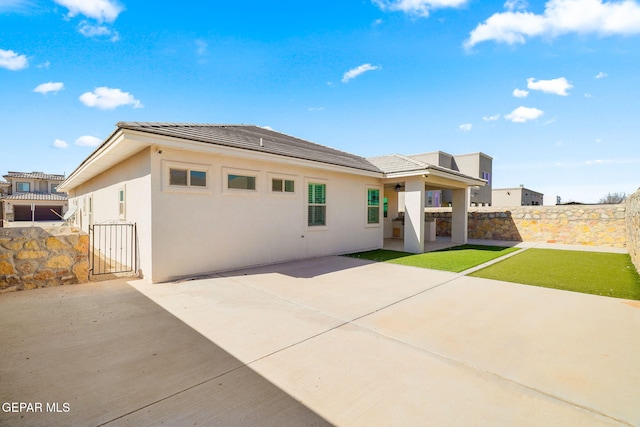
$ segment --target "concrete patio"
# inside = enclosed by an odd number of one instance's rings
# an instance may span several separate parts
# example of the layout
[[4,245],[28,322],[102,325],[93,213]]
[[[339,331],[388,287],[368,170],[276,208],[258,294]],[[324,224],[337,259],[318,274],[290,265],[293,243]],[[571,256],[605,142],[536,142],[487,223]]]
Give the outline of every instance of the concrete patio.
[[213,424],[222,425],[309,425],[546,426],[631,426],[640,424],[640,303],[468,277],[445,272],[337,257],[325,257],[215,275],[209,278],[162,284],[122,281],[44,289],[0,296],[2,402],[70,402],[69,413],[0,413],[1,425],[48,424],[101,425]]

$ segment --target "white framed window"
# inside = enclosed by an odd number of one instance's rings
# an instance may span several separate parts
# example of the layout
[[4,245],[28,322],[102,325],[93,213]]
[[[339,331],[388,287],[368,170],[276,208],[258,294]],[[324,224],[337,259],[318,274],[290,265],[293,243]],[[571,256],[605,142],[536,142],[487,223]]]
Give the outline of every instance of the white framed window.
[[244,190],[249,190],[256,191],[256,176],[245,175],[229,174],[227,176],[227,189]]
[[53,193],[58,193],[57,188],[59,184],[53,184],[53,182],[50,186],[50,192]]
[[319,182],[315,181],[309,181],[307,185],[307,227],[325,227],[327,224],[327,186],[326,182]]
[[482,179],[486,180],[488,185],[492,184],[491,183],[490,177],[490,173],[485,171],[483,171],[482,174]]
[[268,191],[270,195],[283,196],[292,196],[296,194],[298,190],[296,183],[296,176],[290,175],[268,173],[268,184],[269,186]]
[[29,182],[17,182],[16,185],[16,191],[19,192],[30,192],[30,189],[31,187]]
[[380,188],[376,187],[366,187],[367,195],[367,225],[380,225]]
[[253,195],[258,194],[259,179],[259,175],[258,171],[250,170],[223,168],[223,191],[227,194],[236,194]]
[[212,188],[211,182],[211,166],[206,164],[199,164],[166,160],[162,161],[162,190],[168,192],[210,193]]
[[125,220],[126,218],[126,198],[125,187],[121,187],[118,191],[118,195],[119,215],[119,219],[121,220]]

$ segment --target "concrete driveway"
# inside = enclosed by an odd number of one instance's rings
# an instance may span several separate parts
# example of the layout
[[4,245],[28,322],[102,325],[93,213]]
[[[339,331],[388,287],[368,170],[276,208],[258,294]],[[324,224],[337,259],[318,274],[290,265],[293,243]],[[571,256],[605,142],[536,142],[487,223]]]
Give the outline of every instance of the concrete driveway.
[[222,274],[198,280],[153,285],[143,282],[95,284],[0,295],[1,342],[0,357],[1,401],[70,402],[69,413],[0,413],[0,424],[29,424],[144,425],[171,424],[266,425],[317,425],[524,426],[640,425],[640,306],[638,302],[566,292],[461,276],[451,273],[338,257],[328,257]]

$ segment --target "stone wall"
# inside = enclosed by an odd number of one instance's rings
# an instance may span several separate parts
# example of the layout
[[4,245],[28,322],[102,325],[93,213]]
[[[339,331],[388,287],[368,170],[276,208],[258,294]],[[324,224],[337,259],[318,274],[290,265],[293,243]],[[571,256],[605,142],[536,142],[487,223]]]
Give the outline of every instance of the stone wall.
[[637,192],[628,197],[626,204],[627,245],[632,261],[640,273],[640,188]]
[[77,230],[59,226],[47,228],[34,227],[14,228],[0,228],[0,293],[10,291],[22,290],[61,285],[87,282],[88,276],[88,235]]
[[[627,230],[625,215],[626,207],[624,203],[617,205],[577,205],[543,206],[491,207],[469,208],[468,238],[475,239],[542,242],[596,246],[625,247]],[[451,236],[451,208],[437,208],[427,210],[426,218],[436,218],[438,236]]]

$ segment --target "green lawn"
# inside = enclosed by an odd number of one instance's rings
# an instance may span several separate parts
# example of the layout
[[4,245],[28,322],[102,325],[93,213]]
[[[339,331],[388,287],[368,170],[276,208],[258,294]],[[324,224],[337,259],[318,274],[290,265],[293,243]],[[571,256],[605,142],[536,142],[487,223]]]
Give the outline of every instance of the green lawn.
[[403,252],[387,250],[377,250],[351,254],[346,256],[357,258],[390,263],[455,272],[460,272],[517,250],[517,248],[510,248],[490,246],[472,245],[463,245],[447,249],[420,254],[415,254]]
[[551,288],[613,297],[640,300],[640,276],[631,261],[629,255],[597,252],[570,251],[547,249],[529,249],[498,263],[473,273],[469,276],[492,279]]

